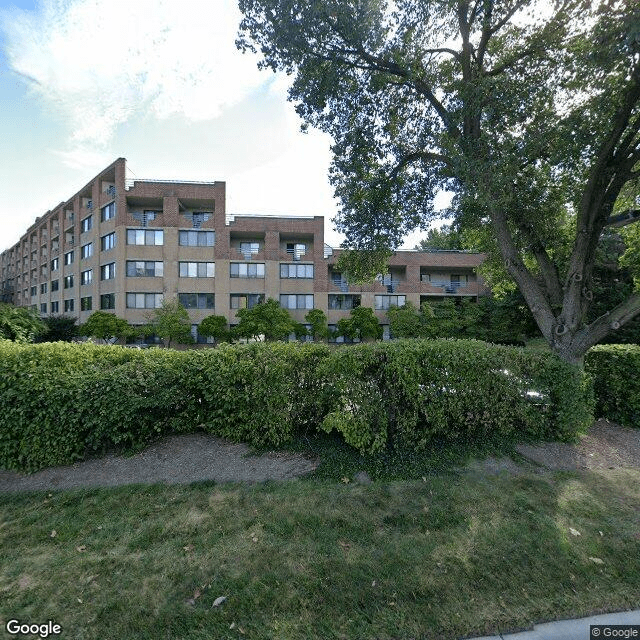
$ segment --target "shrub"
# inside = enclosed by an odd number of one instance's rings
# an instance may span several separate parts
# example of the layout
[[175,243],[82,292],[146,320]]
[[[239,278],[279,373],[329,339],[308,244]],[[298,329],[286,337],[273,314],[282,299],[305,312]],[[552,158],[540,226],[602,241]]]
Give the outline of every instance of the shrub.
[[593,376],[596,395],[596,411],[598,415],[627,426],[640,427],[640,346],[631,344],[599,345],[593,348],[585,356],[585,369]]

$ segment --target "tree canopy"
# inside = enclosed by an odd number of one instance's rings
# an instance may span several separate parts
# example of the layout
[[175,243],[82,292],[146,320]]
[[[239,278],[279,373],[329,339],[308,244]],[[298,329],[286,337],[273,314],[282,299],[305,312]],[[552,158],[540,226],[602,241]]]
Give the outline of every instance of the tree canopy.
[[295,331],[295,323],[286,309],[281,308],[279,302],[273,299],[268,299],[267,301],[256,305],[252,309],[247,308],[238,310],[237,315],[240,321],[235,328],[235,335],[243,338],[254,339],[264,335],[265,341],[286,340],[290,334]]
[[0,338],[11,340],[17,342],[32,342],[46,331],[46,327],[35,310],[24,307],[17,307],[10,304],[0,303]]
[[111,313],[104,311],[96,311],[89,316],[86,322],[79,327],[79,331],[80,335],[97,338],[108,342],[113,340],[125,338],[133,334],[133,328],[123,319]]
[[191,321],[187,311],[183,305],[176,299],[172,300],[164,300],[161,307],[155,310],[149,320],[149,329],[159,337],[167,340],[167,347],[170,347],[172,341],[182,344],[192,344],[194,340],[191,334]]
[[[604,227],[639,220],[640,188],[640,4],[633,0],[558,0],[553,3],[540,0],[332,0],[320,3],[297,0],[239,0],[243,16],[237,46],[262,54],[262,66],[292,75],[289,95],[304,123],[329,133],[334,140],[330,179],[341,204],[335,227],[347,236],[346,248],[386,252],[399,247],[405,234],[439,217],[453,217],[457,227],[478,230],[486,249],[498,257],[519,288],[546,339],[562,358],[577,363],[588,348],[640,313],[640,294],[637,289],[591,322],[587,318],[594,299],[593,264]],[[434,196],[443,190],[454,193],[452,205],[447,211],[435,210]],[[570,243],[564,255],[558,230],[566,225]]]

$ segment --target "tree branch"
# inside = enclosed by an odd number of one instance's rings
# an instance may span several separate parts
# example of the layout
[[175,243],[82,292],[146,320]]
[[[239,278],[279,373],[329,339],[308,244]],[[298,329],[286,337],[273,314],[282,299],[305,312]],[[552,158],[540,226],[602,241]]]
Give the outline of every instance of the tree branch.
[[407,153],[396,165],[390,174],[388,179],[395,179],[402,169],[406,166],[418,160],[433,160],[452,166],[452,161],[447,157],[441,154],[421,151]]

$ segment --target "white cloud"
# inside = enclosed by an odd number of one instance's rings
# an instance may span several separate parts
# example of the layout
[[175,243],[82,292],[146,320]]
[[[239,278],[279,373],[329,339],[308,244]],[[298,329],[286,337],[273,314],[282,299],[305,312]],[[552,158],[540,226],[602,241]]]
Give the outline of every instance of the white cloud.
[[233,0],[54,0],[42,0],[36,11],[13,10],[0,13],[0,27],[3,32],[6,56],[12,70],[29,80],[31,91],[44,101],[47,108],[63,119],[69,128],[73,149],[68,152],[74,162],[90,148],[106,148],[117,127],[135,114],[148,113],[160,119],[177,114],[195,122],[217,118],[226,108],[238,103],[253,89],[270,77],[257,70],[255,56],[239,54],[234,45],[240,14]]

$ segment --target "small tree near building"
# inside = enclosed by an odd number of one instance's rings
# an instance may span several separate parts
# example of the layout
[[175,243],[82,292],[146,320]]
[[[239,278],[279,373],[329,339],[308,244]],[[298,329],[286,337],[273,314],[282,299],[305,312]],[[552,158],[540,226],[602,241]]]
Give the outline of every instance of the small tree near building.
[[41,318],[46,328],[44,333],[38,337],[37,342],[48,342],[61,341],[70,342],[79,335],[79,327],[77,324],[77,318],[63,315],[57,315]]
[[282,308],[276,300],[269,298],[266,302],[258,304],[251,308],[240,309],[236,314],[240,320],[234,332],[237,337],[251,339],[257,339],[263,336],[265,341],[287,340],[289,335],[294,332],[296,324],[290,316],[287,310]]
[[155,310],[150,320],[149,326],[155,334],[161,338],[167,340],[166,348],[170,348],[172,341],[181,344],[193,344],[194,340],[191,334],[191,322],[187,310],[177,300],[169,301],[164,300],[161,308]]
[[79,327],[79,335],[96,338],[102,340],[106,343],[113,343],[119,339],[125,339],[133,334],[133,329],[125,320],[105,311],[97,311],[92,313],[84,324]]
[[198,328],[198,334],[205,337],[213,337],[216,344],[220,342],[229,342],[231,339],[231,334],[226,317],[218,315],[212,315],[203,319]]
[[0,304],[0,338],[4,338],[12,341],[25,343],[32,342],[40,335],[46,331],[46,327],[39,317],[36,311],[25,307],[19,307],[9,304]]
[[309,333],[312,337],[314,341],[324,341],[328,339],[329,333],[326,314],[320,309],[312,309],[305,315],[305,320],[310,326]]

